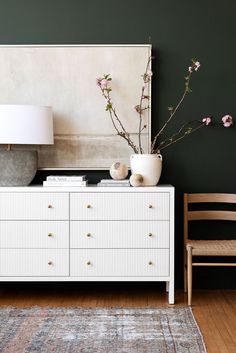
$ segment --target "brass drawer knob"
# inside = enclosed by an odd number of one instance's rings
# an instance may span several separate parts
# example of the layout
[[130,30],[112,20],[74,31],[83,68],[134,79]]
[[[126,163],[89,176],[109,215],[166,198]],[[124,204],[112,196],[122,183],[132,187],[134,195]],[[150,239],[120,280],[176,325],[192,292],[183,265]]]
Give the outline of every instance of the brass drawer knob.
[[91,237],[91,233],[87,233],[86,235],[87,237]]
[[89,266],[92,265],[91,261],[87,261],[87,265]]
[[91,205],[89,204],[88,203],[86,207],[88,208],[91,208]]
[[152,208],[154,207],[150,204],[149,203],[148,208],[152,209],[150,208]]
[[150,262],[148,263],[150,266],[154,264],[153,263],[152,261],[148,261]]
[[49,266],[52,266],[54,264],[52,263],[54,262],[50,261],[48,263]]
[[49,209],[52,209],[53,207],[50,203],[48,206]]
[[151,233],[148,234],[149,237],[153,237],[153,234]]
[[52,233],[48,233],[48,237],[53,237],[53,234]]

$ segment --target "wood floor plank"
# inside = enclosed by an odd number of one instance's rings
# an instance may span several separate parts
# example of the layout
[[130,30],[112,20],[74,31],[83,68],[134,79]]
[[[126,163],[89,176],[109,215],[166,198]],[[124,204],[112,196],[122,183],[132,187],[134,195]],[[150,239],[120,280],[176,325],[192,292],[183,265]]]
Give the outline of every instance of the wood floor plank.
[[[225,300],[222,291],[204,291],[201,296],[201,292],[198,292],[195,298],[193,309],[194,314],[198,322],[204,337],[209,353],[219,352],[222,353],[232,353],[232,348],[236,351],[234,345],[234,341],[232,337],[234,336],[234,327],[230,327],[227,323],[229,313],[223,309],[224,302]],[[233,313],[232,319],[234,319],[234,315]],[[201,311],[201,314],[198,312]]]

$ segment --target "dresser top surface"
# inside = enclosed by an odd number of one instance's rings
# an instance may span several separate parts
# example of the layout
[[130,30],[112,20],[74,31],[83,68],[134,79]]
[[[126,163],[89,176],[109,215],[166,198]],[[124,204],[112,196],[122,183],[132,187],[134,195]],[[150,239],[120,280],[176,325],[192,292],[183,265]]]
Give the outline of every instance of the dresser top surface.
[[23,193],[32,192],[59,192],[99,192],[124,192],[128,193],[139,192],[151,192],[149,193],[156,192],[173,192],[175,188],[171,185],[162,185],[146,187],[99,187],[91,184],[86,187],[70,187],[72,186],[64,187],[59,186],[57,187],[47,187],[40,185],[34,185],[21,187],[15,186],[17,187],[0,187],[0,192],[25,192]]

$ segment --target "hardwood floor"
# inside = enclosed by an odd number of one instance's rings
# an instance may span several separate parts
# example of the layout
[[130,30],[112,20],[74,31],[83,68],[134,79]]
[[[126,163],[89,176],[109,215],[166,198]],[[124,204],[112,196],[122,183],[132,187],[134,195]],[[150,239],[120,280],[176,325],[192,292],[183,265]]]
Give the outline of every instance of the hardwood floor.
[[[144,284],[128,284],[128,285],[116,283],[106,284],[85,283],[79,284],[41,284],[22,284],[1,284],[0,299],[0,306],[11,305],[21,307],[37,305],[44,306],[77,306],[90,307],[99,306],[142,307],[168,306],[167,301],[166,294],[163,289],[156,289],[154,285]],[[236,291],[228,290],[200,291],[194,290],[193,295],[193,312],[202,332],[207,347],[208,353],[236,353]],[[180,290],[176,292],[176,306],[182,306],[187,305],[187,296]]]

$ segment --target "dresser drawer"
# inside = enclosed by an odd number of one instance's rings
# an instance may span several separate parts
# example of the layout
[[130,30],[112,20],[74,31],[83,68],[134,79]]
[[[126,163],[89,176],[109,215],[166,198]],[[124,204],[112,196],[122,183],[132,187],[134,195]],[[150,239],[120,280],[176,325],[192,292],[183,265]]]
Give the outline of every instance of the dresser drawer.
[[44,249],[40,250],[36,249],[4,249],[0,251],[0,276],[15,276],[13,277],[22,276],[69,276],[69,250],[60,249],[58,250],[48,250]]
[[69,220],[69,193],[13,193],[0,193],[0,220]]
[[71,221],[70,230],[71,234],[70,239],[71,248],[169,248],[169,221]]
[[73,249],[71,251],[70,262],[71,276],[102,276],[121,276],[125,277],[134,276],[169,276],[169,249],[161,249],[157,250],[153,249],[105,249],[101,250],[95,249],[85,249],[81,250]]
[[69,248],[69,221],[0,221],[0,248]]
[[101,193],[93,193],[90,192],[86,193],[71,193],[70,198],[70,216],[71,220],[169,220],[169,193],[126,193],[111,193],[107,192]]

